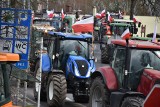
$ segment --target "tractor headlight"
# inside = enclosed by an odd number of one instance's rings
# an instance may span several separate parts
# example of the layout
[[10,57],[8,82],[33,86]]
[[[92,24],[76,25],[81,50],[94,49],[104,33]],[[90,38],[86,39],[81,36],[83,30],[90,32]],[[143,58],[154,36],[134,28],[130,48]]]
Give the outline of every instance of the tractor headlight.
[[[88,71],[86,77],[90,77],[90,74],[91,74],[91,70]],[[90,68],[89,68],[90,69]]]
[[76,66],[74,66],[74,71],[76,76],[80,76],[78,69],[77,70]]

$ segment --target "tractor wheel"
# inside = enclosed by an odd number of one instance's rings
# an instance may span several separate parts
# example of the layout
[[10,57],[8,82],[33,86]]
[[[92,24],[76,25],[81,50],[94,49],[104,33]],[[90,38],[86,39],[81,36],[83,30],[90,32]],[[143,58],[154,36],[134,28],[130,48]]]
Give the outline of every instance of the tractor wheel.
[[101,62],[104,63],[108,64],[109,63],[108,52],[108,48],[106,47],[102,47],[101,50]]
[[[41,79],[42,77],[41,81],[41,94],[40,92],[41,101],[46,101],[46,94],[45,90],[42,86],[43,85],[43,81],[42,81],[44,77],[42,73],[42,75]],[[34,78],[35,76],[37,80],[38,79],[39,81],[40,77],[40,69],[39,65],[40,61],[39,60],[36,64],[34,75]],[[34,84],[34,97],[36,101],[38,98],[38,90],[39,84],[40,83],[36,82]]]
[[74,97],[75,102],[80,103],[88,103],[89,99],[89,96],[77,95],[73,94],[73,99]]
[[94,41],[99,41],[98,32],[99,31],[94,31]]
[[90,91],[89,106],[92,107],[109,107],[109,101],[110,93],[106,87],[104,82],[101,77],[96,77],[93,81],[91,85]]
[[122,103],[121,107],[142,107],[142,106],[144,99],[140,97],[127,97],[127,99],[126,97]]
[[47,90],[47,102],[49,106],[50,107],[59,107],[63,106],[66,96],[67,92],[67,86],[65,76],[62,74],[50,74],[49,79],[48,77]]

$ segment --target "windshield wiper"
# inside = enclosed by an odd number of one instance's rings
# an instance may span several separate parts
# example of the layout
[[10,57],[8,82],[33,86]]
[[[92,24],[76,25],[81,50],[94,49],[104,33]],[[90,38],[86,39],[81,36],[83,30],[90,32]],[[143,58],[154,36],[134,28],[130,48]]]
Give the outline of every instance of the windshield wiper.
[[160,60],[160,51],[153,51],[153,52]]
[[86,48],[81,42],[77,40],[80,45],[86,49]]

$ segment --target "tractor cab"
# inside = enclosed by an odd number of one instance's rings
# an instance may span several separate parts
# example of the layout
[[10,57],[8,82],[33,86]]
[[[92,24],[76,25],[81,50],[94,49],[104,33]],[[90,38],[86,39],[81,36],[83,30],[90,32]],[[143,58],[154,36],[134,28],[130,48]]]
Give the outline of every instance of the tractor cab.
[[[111,22],[107,22],[109,23],[107,24],[108,23],[104,24],[106,26],[103,26],[101,30],[102,30],[102,33],[101,38],[103,43],[104,40],[103,39],[105,38],[109,39],[111,36],[113,40],[114,39],[117,38],[114,36],[118,36],[118,39],[126,29],[129,28],[129,29],[132,34],[132,35],[137,34],[138,30],[138,26],[137,28],[136,23],[133,22],[135,21],[129,20],[119,19],[115,19]],[[106,39],[105,41],[107,41]]]
[[132,36],[137,34],[138,30],[138,28],[136,24],[133,20],[117,19],[112,20],[114,21],[108,22],[105,24],[107,25],[103,24],[102,25],[100,31],[100,43],[101,55],[101,59],[102,63],[109,63],[110,61],[110,54],[111,56],[110,48],[113,48],[111,47],[110,47],[111,41],[114,39],[120,40],[121,38],[121,36],[125,30],[129,29],[129,30],[132,35]]
[[[144,98],[147,96],[155,84],[159,84],[160,82],[160,66],[159,68],[160,60],[160,47],[157,43],[149,42],[151,41],[133,40],[129,40],[128,42],[128,46],[125,40],[113,40],[112,42],[115,46],[114,52],[111,64],[111,66],[116,75],[118,88],[119,89],[127,91],[139,92],[141,97]],[[114,98],[115,97],[115,93],[113,93]]]
[[[76,34],[68,33],[52,32],[48,32],[48,36],[51,38],[52,38],[49,43],[51,42],[53,43],[47,46],[48,48],[49,55],[52,55],[49,57],[52,57],[53,68],[58,68],[64,71],[66,71],[66,75],[68,76],[68,73],[75,69],[72,69],[71,71],[66,67],[70,67],[69,66],[73,67],[74,62],[78,68],[79,67],[80,67],[83,62],[84,64],[84,69],[86,69],[86,72],[83,71],[82,75],[86,77],[83,78],[88,78],[89,74],[85,74],[87,73],[87,69],[92,69],[87,67],[90,66],[90,62],[88,61],[91,61],[93,57],[91,53],[92,50],[91,49],[92,47],[91,46],[92,36],[88,34]],[[83,76],[79,74],[76,75],[75,73],[75,76]],[[45,37],[44,40],[45,42]],[[46,42],[47,43],[48,45],[48,42]],[[81,64],[79,65],[76,64]],[[79,73],[81,73],[80,71]],[[46,39],[47,41],[47,38]],[[55,62],[56,61],[58,62]],[[85,68],[86,67],[88,68]]]
[[6,70],[8,70],[7,68],[7,64],[15,63],[16,62],[20,60],[20,58],[18,54],[6,53],[1,53],[0,51],[0,107],[13,107],[11,99],[10,87],[9,82],[10,81],[9,78],[9,74],[7,73],[11,72]]

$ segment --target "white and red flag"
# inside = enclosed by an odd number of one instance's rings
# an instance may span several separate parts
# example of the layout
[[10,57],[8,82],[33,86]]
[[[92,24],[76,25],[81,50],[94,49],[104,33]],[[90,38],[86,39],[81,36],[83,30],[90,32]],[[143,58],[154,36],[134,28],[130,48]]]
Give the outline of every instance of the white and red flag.
[[109,12],[107,12],[108,16],[108,21],[111,22],[112,22],[113,18],[111,16]]
[[61,16],[62,20],[63,20],[65,16],[62,8],[61,12]]
[[106,13],[105,12],[105,8],[101,13],[101,17],[105,17]]
[[121,36],[121,38],[127,40],[125,39],[130,39],[131,35],[130,30],[129,32],[129,28],[127,28],[123,33]]
[[96,14],[96,18],[100,18],[99,19],[101,18],[101,14],[97,13]]
[[93,19],[93,15],[92,17],[82,20],[78,21],[72,25],[72,27],[74,31],[74,33],[88,32],[93,32],[93,21],[94,23]]
[[135,15],[133,15],[133,19],[134,23],[140,23],[138,22],[142,23],[138,20],[137,19],[135,16]]
[[47,9],[47,14],[49,18],[53,18],[54,17],[54,13],[53,10],[49,11]]
[[136,24],[137,20],[137,18],[136,20],[135,15],[133,15],[133,20]]

